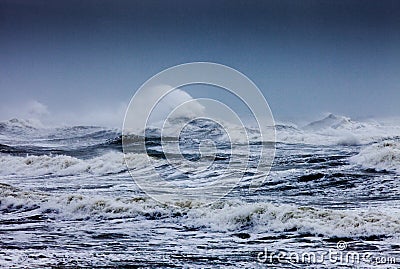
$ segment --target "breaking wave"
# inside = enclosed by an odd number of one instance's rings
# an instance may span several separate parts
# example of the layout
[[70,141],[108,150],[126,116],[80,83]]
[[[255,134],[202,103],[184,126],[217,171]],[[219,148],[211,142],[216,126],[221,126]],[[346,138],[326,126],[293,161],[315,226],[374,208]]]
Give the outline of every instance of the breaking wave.
[[[56,176],[77,175],[85,174],[102,175],[119,173],[127,171],[127,169],[123,153],[111,151],[99,156],[89,159],[81,159],[64,155],[47,155],[35,156],[35,155],[23,157],[19,156],[0,156],[0,175],[7,176],[16,176],[20,177],[27,176],[39,176],[52,175]],[[141,160],[148,157],[140,154],[127,154],[126,159],[131,162],[135,162],[140,167]]]
[[257,203],[249,204],[239,200],[221,201],[209,206],[202,206],[207,201],[184,201],[177,203],[177,207],[172,207],[160,204],[147,197],[139,196],[129,198],[79,195],[64,195],[52,196],[44,193],[23,191],[5,184],[0,186],[0,212],[30,212],[30,214],[41,214],[51,218],[70,219],[101,219],[132,218],[140,220],[150,219],[168,219],[173,222],[192,229],[203,229],[220,232],[246,232],[250,234],[293,232],[301,234],[312,234],[316,236],[331,236],[356,238],[368,236],[392,236],[400,233],[400,209],[394,209],[389,213],[382,208],[355,210],[335,210],[310,207],[302,207],[291,205],[278,205],[270,203]]
[[360,165],[365,168],[371,168],[380,171],[384,170],[389,171],[395,171],[400,174],[400,139],[395,140],[387,140],[367,146],[360,151],[360,153],[350,158],[350,162]]
[[309,123],[309,124],[303,127],[298,127],[292,124],[283,124],[277,125],[277,142],[298,144],[327,145],[357,146],[358,145],[367,144],[395,137],[400,133],[400,126],[397,122],[389,123],[382,123],[372,120],[357,121],[346,117],[331,114],[323,119]]

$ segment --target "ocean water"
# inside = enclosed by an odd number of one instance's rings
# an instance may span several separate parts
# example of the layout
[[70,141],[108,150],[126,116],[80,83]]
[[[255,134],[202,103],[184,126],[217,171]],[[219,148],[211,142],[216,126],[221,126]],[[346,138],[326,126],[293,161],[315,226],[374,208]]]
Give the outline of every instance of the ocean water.
[[[148,157],[152,160],[157,171],[167,180],[193,186],[215,180],[231,180],[236,174],[223,173],[229,158],[230,145],[224,144],[224,134],[202,122],[196,122],[186,130],[186,136],[192,139],[176,138],[186,159],[202,166],[204,152],[199,152],[200,139],[205,136],[213,141],[218,153],[212,156],[212,165],[200,171],[177,171],[170,168],[165,158],[166,150],[157,141],[156,131],[147,134],[148,153],[123,153],[121,131],[93,126],[51,127],[39,126],[30,121],[14,119],[0,124],[0,266],[6,268],[94,268],[98,267],[119,268],[378,268],[400,268],[400,124],[374,121],[354,121],[344,117],[330,116],[301,128],[292,124],[276,124],[275,160],[268,176],[251,163],[257,160],[250,155],[243,159],[251,164],[236,187],[227,194],[211,204],[200,196],[173,202],[173,206],[161,204],[150,197],[137,186],[128,170],[126,162],[133,166],[134,177],[149,175]],[[249,189],[249,182],[261,178],[266,180],[256,189]],[[240,149],[242,133],[233,138],[234,146]],[[260,143],[253,143],[250,148],[256,153]]]

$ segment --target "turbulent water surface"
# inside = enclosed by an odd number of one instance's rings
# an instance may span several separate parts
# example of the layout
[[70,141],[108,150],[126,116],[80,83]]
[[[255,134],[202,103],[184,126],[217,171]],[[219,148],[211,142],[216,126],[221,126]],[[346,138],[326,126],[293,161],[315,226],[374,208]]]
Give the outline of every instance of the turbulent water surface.
[[[137,187],[127,168],[122,150],[120,131],[99,127],[83,126],[52,128],[35,126],[28,121],[16,120],[0,123],[0,265],[6,268],[13,267],[39,268],[54,267],[127,267],[198,268],[207,267],[230,268],[271,268],[272,264],[278,268],[308,267],[317,268],[376,268],[399,268],[400,262],[400,128],[393,124],[383,124],[375,122],[355,122],[343,117],[331,115],[303,128],[282,124],[277,125],[276,157],[269,175],[258,189],[249,189],[247,183],[253,179],[264,178],[265,174],[250,164],[257,161],[249,154],[250,165],[237,187],[212,205],[199,198],[188,199],[176,202],[175,206],[161,204],[149,197]],[[204,136],[215,142],[217,152],[212,166],[198,173],[194,171],[180,172],[169,167],[162,148],[153,136],[147,139],[148,152],[160,174],[170,182],[184,182],[190,186],[214,180],[229,180],[235,174],[222,174],[229,157],[230,146],[225,144],[221,133],[199,122],[187,130],[186,138],[178,138],[183,154],[189,161],[202,162],[198,149],[191,149]],[[148,157],[145,153],[130,153],[125,156],[127,162],[134,165],[135,175],[146,176],[152,168],[145,164]],[[256,152],[260,144],[254,143],[250,148]],[[337,256],[321,255],[336,250]],[[349,254],[353,255],[348,259],[342,258]],[[240,142],[234,142],[240,148]]]

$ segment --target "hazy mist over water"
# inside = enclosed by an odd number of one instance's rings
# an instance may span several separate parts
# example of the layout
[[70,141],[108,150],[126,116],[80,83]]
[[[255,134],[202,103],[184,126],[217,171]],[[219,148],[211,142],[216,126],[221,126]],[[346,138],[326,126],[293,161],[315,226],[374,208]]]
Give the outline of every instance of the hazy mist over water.
[[261,89],[277,119],[300,121],[306,122],[318,118],[324,113],[330,112],[357,118],[399,116],[400,80],[400,2],[393,1],[254,1],[250,3],[235,1],[203,1],[199,2],[171,1],[167,2],[147,1],[8,1],[0,0],[0,120],[15,118],[38,118],[45,122],[58,123],[121,126],[125,109],[134,92],[150,77],[166,68],[182,63],[196,61],[209,61],[228,65],[247,75]]

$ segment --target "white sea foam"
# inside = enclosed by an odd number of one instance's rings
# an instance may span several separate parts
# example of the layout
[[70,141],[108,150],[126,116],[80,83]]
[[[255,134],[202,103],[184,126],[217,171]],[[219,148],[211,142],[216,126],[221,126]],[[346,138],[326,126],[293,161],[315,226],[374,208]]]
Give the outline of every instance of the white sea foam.
[[17,128],[26,129],[24,128],[33,129],[37,129],[44,128],[44,125],[37,119],[18,119],[14,118],[10,120],[2,123],[2,125],[11,129],[13,128]]
[[[0,156],[0,175],[6,176],[10,175],[21,176],[34,176],[51,175],[60,176],[71,175],[90,174],[99,175],[119,173],[127,170],[123,153],[111,151],[100,156],[86,160],[64,155],[56,155],[50,156],[46,155],[38,156],[29,156],[23,157],[6,155]],[[147,156],[142,154],[127,154],[126,157],[128,162],[134,162],[138,169]]]
[[293,124],[287,125],[281,125],[277,130],[277,142],[294,143],[299,143],[319,145],[341,145],[348,146],[353,145],[366,144],[397,136],[400,132],[400,124],[395,121],[385,122],[379,123],[373,120],[356,121],[346,117],[331,114],[323,119],[309,124],[302,128],[294,126]]
[[354,236],[377,235],[392,235],[400,232],[400,210],[392,210],[389,215],[386,210],[379,209],[363,210],[339,210],[321,209],[310,207],[301,207],[289,205],[276,205],[268,203],[258,203],[254,204],[243,204],[229,205],[225,204],[219,209],[202,211],[198,216],[193,217],[193,221],[198,225],[208,226],[216,230],[229,230],[234,231],[246,228],[257,233],[264,232],[281,232],[289,230],[296,230],[302,233],[321,234],[329,236]]
[[251,234],[259,234],[273,232],[296,231],[300,233],[329,236],[335,236],[358,237],[374,235],[394,236],[400,234],[400,209],[387,210],[382,208],[350,210],[337,210],[308,207],[302,207],[291,205],[278,205],[270,203],[257,203],[249,204],[242,201],[221,201],[210,206],[202,207],[207,201],[184,201],[179,203],[177,208],[160,204],[149,198],[145,197],[123,198],[98,196],[72,195],[63,195],[53,196],[37,192],[31,192],[21,191],[9,186],[0,185],[0,210],[30,210],[39,205],[38,211],[45,212],[55,212],[53,217],[65,219],[76,219],[87,218],[100,219],[117,218],[160,219],[168,218],[170,221],[180,223],[188,227],[199,228],[219,232],[225,232],[246,231]]
[[372,168],[377,170],[381,170],[396,171],[400,173],[400,140],[386,140],[384,141],[367,146],[360,151],[360,153],[350,158],[351,162],[362,166],[366,168]]

